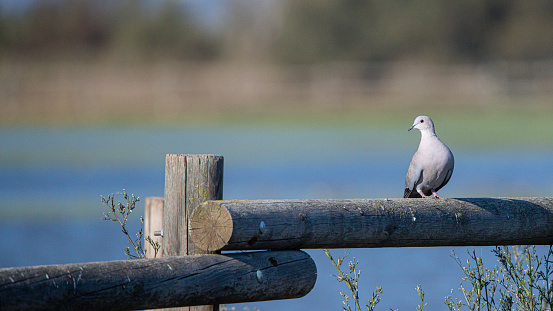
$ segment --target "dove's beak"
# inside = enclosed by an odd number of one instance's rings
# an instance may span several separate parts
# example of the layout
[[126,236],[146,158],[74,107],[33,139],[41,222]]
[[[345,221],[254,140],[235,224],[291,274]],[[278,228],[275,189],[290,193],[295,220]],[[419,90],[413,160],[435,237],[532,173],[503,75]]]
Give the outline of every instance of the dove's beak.
[[416,124],[414,124],[407,130],[409,131],[413,129],[414,128]]

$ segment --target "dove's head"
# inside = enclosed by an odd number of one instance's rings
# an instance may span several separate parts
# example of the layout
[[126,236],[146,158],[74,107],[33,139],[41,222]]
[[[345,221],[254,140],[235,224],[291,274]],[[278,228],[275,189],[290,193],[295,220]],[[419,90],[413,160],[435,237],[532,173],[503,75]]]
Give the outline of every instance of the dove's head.
[[407,130],[409,131],[415,128],[422,132],[427,131],[434,133],[434,126],[432,120],[427,116],[419,116],[415,119],[414,124]]

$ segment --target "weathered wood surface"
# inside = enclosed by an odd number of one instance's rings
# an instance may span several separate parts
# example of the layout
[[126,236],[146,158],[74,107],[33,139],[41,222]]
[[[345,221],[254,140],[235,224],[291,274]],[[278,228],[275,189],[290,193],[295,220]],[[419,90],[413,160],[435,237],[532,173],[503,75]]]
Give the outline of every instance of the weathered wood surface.
[[[162,234],[163,222],[163,214],[164,198],[160,197],[146,197],[145,201],[144,224],[144,236],[145,238],[149,236],[155,242],[159,243],[161,247],[156,254],[154,249],[150,243],[144,239],[143,243],[146,254],[146,258],[162,258],[163,254],[163,242],[161,232]],[[155,233],[157,231],[161,234],[157,237]],[[146,309],[149,311],[154,309]]]
[[198,246],[208,250],[290,249],[343,248],[399,247],[453,246],[483,246],[488,245],[553,244],[553,198],[466,198],[462,199],[369,199],[347,200],[253,200],[211,201],[198,206],[193,213],[190,222],[191,237]]
[[[191,255],[211,253],[196,247],[188,235],[189,217],[194,207],[208,200],[221,200],[223,192],[223,157],[215,155],[197,155],[167,154],[166,159],[165,182],[165,202],[163,216],[163,257],[168,256]],[[219,306],[203,306],[190,308],[180,308],[179,310],[209,311],[217,310]]]
[[188,237],[188,219],[194,207],[208,200],[221,200],[223,191],[223,157],[211,155],[193,155],[167,154],[166,159],[165,186],[165,201],[163,223],[164,238],[163,256],[190,255],[200,253],[205,253],[205,251],[198,249]]
[[9,268],[0,269],[0,310],[128,310],[209,304],[233,303],[280,299],[297,298],[304,296],[313,288],[316,280],[316,267],[310,256],[301,251],[263,251],[222,255],[201,255],[163,258],[44,266]]
[[[147,197],[145,200],[144,225],[144,236],[147,237],[149,236],[153,241],[158,243],[162,246],[158,251],[156,258],[162,258],[163,242],[162,236],[156,236],[155,233],[157,231],[161,231],[163,227],[163,216],[164,198],[160,197]],[[144,239],[143,243],[147,258],[154,258],[155,253],[154,249],[150,243],[145,240]]]

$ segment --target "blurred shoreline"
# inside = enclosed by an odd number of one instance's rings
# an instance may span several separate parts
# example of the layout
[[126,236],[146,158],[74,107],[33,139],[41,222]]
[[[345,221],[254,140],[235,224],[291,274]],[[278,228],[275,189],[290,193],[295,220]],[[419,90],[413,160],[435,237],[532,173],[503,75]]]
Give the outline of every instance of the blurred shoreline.
[[444,65],[399,62],[389,63],[364,63],[340,62],[312,65],[284,65],[280,64],[230,61],[224,62],[192,62],[164,61],[134,64],[106,61],[36,61],[5,59],[0,62],[0,121],[2,126],[78,124],[98,124],[143,122],[144,124],[201,123],[225,123],[225,119],[252,121],[259,117],[267,119],[301,115],[309,119],[308,115],[368,115],[375,113],[413,112],[423,110],[461,112],[471,109],[492,113],[498,110],[541,114],[553,112],[553,61]]
[[363,124],[367,118],[377,126],[388,123],[405,124],[421,113],[446,116],[475,113],[487,116],[502,113],[511,121],[520,113],[530,118],[553,114],[553,35],[553,10],[548,2],[509,1],[417,1],[396,3],[387,1],[339,1],[197,0],[184,2],[63,0],[55,1],[27,1],[18,7],[0,4],[0,126],[132,125],[227,124],[305,123],[327,125]]

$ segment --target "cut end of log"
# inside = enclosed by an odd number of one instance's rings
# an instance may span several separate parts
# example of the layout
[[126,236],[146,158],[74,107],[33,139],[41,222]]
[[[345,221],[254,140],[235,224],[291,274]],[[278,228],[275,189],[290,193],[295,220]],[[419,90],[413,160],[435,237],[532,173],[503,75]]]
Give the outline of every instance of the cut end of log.
[[195,208],[191,215],[189,224],[190,236],[195,245],[203,250],[208,251],[213,251],[220,250],[223,246],[227,245],[231,237],[233,229],[233,225],[232,216],[226,208],[216,202],[208,201]]

